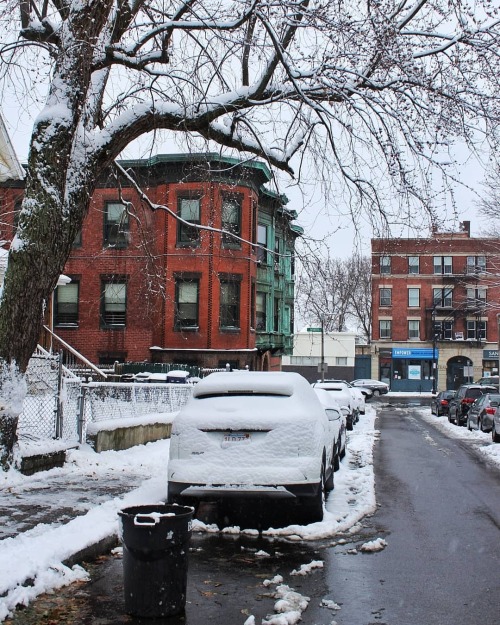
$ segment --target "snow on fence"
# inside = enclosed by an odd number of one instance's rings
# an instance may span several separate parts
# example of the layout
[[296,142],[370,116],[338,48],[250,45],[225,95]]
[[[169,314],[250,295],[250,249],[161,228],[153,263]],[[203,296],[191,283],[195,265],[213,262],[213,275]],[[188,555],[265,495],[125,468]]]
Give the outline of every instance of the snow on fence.
[[191,384],[148,383],[144,384],[138,383],[96,383],[87,384],[82,387],[84,398],[85,409],[84,413],[86,422],[97,422],[105,420],[139,417],[154,413],[170,413],[178,411],[187,401],[191,395],[193,388]]
[[57,372],[59,365],[57,358],[44,358],[33,360],[33,368],[27,377],[28,391],[19,420],[18,435],[21,440],[28,440],[60,439],[73,442],[83,442],[86,437],[86,427],[88,423],[117,419],[132,419],[155,413],[168,413],[177,412],[187,401],[191,395],[193,387],[189,384],[154,384],[93,382],[86,384],[77,379],[58,377]]

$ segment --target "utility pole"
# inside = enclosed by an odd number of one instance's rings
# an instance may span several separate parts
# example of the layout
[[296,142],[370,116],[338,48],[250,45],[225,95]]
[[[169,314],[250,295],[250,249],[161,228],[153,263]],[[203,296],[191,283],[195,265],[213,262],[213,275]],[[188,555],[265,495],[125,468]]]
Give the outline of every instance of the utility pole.
[[324,347],[324,320],[322,316],[321,321],[321,379],[323,383],[325,379]]
[[432,374],[433,378],[432,383],[432,393],[435,394],[437,389],[437,373],[436,350],[436,331],[435,324],[436,312],[436,308],[434,304],[432,312],[432,329],[433,343],[432,366]]

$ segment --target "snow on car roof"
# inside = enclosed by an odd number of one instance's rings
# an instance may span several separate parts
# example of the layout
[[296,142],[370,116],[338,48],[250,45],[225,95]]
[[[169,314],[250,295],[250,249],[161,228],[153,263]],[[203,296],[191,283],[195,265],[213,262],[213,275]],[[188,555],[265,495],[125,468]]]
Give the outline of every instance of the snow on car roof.
[[314,387],[315,392],[322,405],[326,408],[332,408],[339,409],[337,400],[336,402],[331,394],[325,389],[320,387]]
[[255,372],[242,371],[238,372],[216,372],[211,374],[198,383],[193,392],[194,397],[200,397],[210,395],[243,394],[247,393],[281,395],[289,397],[293,395],[300,395],[300,389],[309,388],[308,382],[299,374],[291,372]]

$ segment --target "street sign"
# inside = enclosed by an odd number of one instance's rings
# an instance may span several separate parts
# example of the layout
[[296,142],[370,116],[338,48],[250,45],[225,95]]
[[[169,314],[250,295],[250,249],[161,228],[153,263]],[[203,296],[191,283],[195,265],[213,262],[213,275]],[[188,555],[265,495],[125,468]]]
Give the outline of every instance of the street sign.
[[318,373],[328,373],[328,364],[327,362],[323,362],[318,364]]
[[321,333],[322,331],[322,329],[321,328],[313,327],[308,327],[307,330],[308,332],[312,332]]

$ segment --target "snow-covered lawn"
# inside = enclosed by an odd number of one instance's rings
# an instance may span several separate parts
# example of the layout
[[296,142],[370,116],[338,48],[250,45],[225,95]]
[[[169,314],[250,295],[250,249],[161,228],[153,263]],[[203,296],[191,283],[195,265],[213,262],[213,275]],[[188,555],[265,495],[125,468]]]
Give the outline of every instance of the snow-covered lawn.
[[[69,557],[107,537],[118,534],[118,511],[129,506],[156,503],[166,500],[166,470],[170,440],[164,440],[124,451],[95,453],[86,446],[69,451],[66,466],[29,477],[13,471],[0,476],[0,482],[6,493],[13,489],[22,489],[25,497],[32,497],[32,506],[43,506],[51,481],[58,481],[59,486],[67,478],[69,485],[90,480],[101,484],[116,480],[116,476],[134,474],[143,484],[120,497],[111,498],[65,524],[40,525],[17,536],[0,540],[0,561],[9,565],[0,567],[0,621],[4,620],[18,604],[27,604],[43,592],[49,592],[78,580],[85,580],[88,573],[80,566],[67,567],[62,563]],[[373,462],[373,446],[378,434],[375,430],[375,410],[368,406],[366,414],[349,434],[347,452],[335,477],[335,488],[328,498],[323,521],[306,526],[295,525],[264,531],[267,536],[282,536],[292,540],[312,540],[330,537],[349,531],[355,532],[357,523],[366,515],[375,511],[375,500]],[[239,528],[217,528],[194,520],[194,531],[223,531],[227,533],[239,533]],[[64,493],[64,506],[77,509],[82,503],[69,487]]]

